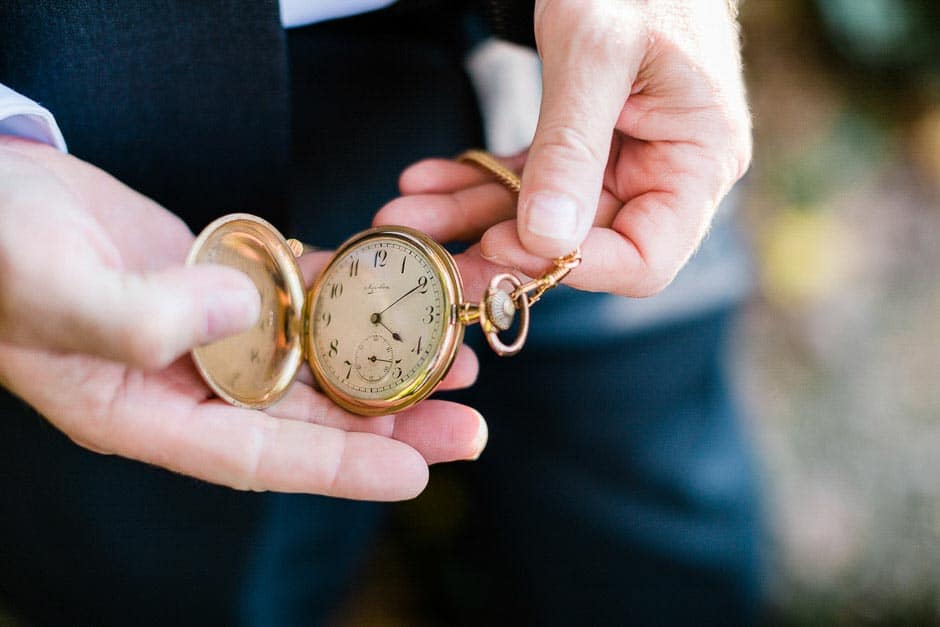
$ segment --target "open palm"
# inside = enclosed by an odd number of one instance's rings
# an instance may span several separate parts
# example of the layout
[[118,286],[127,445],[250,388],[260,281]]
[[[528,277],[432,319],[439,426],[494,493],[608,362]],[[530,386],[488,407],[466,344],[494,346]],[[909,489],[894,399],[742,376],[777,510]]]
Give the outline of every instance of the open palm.
[[[294,491],[381,500],[408,498],[420,492],[426,483],[429,463],[477,457],[486,441],[486,426],[475,410],[453,403],[430,401],[399,415],[364,419],[342,411],[303,382],[296,383],[286,398],[265,412],[236,408],[213,399],[186,354],[188,348],[249,326],[257,316],[257,294],[247,277],[224,267],[182,268],[181,263],[194,237],[178,218],[90,165],[47,148],[23,141],[1,140],[0,155],[0,279],[4,287],[0,309],[0,381],[78,443],[98,452],[117,454],[239,489]],[[464,349],[444,385],[452,387],[471,383],[477,371],[474,357]],[[320,260],[309,256],[301,264],[310,279]]]

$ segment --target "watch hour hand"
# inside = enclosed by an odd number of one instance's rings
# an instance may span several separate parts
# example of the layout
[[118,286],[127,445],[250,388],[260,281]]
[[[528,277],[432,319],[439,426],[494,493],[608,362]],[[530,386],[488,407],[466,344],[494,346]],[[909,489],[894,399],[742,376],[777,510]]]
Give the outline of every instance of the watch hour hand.
[[394,340],[399,342],[403,342],[403,338],[398,333],[391,330],[388,326],[384,324],[381,317],[381,313],[373,313],[370,318],[370,321],[374,324],[380,325],[386,329],[391,335]]

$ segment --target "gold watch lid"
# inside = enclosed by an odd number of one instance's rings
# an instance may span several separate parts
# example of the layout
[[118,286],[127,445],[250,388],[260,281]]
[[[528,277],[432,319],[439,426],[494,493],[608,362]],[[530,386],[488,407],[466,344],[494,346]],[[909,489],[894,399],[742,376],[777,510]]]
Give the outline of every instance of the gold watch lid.
[[265,220],[249,214],[230,214],[214,221],[197,237],[187,259],[187,265],[210,263],[233,267],[247,274],[254,282],[261,296],[261,315],[253,328],[234,336],[194,349],[192,355],[198,369],[207,383],[219,397],[238,406],[261,409],[274,403],[286,393],[303,361],[303,321],[305,292],[302,275],[291,248],[276,228]]

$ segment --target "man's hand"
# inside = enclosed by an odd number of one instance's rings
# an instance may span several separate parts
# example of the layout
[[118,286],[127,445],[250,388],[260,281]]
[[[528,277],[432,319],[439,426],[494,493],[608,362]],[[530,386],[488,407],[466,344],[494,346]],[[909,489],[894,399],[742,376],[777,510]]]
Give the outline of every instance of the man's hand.
[[404,172],[399,183],[404,197],[391,202],[376,217],[376,224],[398,223],[417,227],[442,240],[480,240],[479,257],[464,256],[461,266],[472,274],[485,272],[487,262],[516,268],[531,276],[546,270],[546,258],[561,256],[581,244],[585,259],[565,283],[582,289],[634,296],[652,295],[667,286],[704,237],[718,203],[749,166],[751,151],[750,124],[742,80],[737,27],[725,0],[592,0],[539,0],[536,4],[535,31],[543,66],[543,98],[537,131],[529,152],[506,162],[523,173],[518,204],[486,174],[467,166],[441,160],[422,161]]
[[[192,347],[249,327],[258,316],[258,293],[249,278],[234,270],[210,266],[184,268],[181,263],[194,238],[185,225],[171,214],[94,167],[42,145],[0,137],[0,381],[78,443],[97,452],[117,454],[240,489],[320,493],[362,499],[391,500],[412,497],[425,487],[428,463],[478,457],[486,441],[486,424],[474,410],[454,403],[430,400],[401,415],[365,419],[346,413],[304,383],[297,382],[284,400],[264,412],[235,408],[213,399],[185,352]],[[464,348],[443,387],[469,386],[477,375],[476,359]],[[307,280],[311,282],[323,259],[314,255],[300,260]]]
[[259,316],[259,294],[248,277],[232,269],[216,266],[186,268],[181,265],[194,238],[184,223],[161,207],[88,164],[41,144],[0,137],[0,342],[97,355],[148,369],[164,368],[190,348],[250,327]]

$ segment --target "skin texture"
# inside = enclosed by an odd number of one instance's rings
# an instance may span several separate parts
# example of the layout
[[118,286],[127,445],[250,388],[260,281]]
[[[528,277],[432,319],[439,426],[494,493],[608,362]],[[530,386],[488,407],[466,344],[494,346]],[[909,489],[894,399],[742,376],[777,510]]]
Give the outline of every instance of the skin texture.
[[[35,143],[0,138],[0,383],[28,402],[77,443],[95,451],[129,457],[238,489],[317,493],[363,499],[390,500],[413,497],[425,487],[429,463],[477,457],[486,443],[486,422],[469,407],[432,400],[399,415],[365,419],[344,413],[311,388],[307,373],[282,402],[264,412],[238,409],[212,399],[185,354],[191,347],[245,329],[258,317],[258,296],[248,278],[228,268],[180,266],[194,237],[174,215],[90,165]],[[750,123],[742,85],[736,27],[722,0],[538,0],[535,13],[536,36],[543,61],[543,101],[537,132],[530,150],[505,162],[524,175],[519,201],[474,167],[441,160],[421,161],[401,175],[403,197],[381,209],[374,222],[413,225],[440,240],[480,240],[459,258],[469,297],[478,296],[491,275],[508,267],[531,276],[546,270],[547,260],[582,245],[585,259],[566,281],[577,288],[635,296],[653,295],[669,283],[703,238],[717,205],[750,162]],[[471,385],[477,373],[476,359],[465,349],[442,388]],[[313,255],[301,261],[309,282],[324,260]]]
[[[577,288],[636,297],[653,296],[669,284],[703,239],[719,202],[747,169],[751,156],[750,119],[742,80],[737,27],[724,0],[539,0],[535,12],[536,39],[543,64],[543,97],[537,130],[531,147],[523,154],[503,160],[523,176],[518,202],[487,175],[470,166],[434,159],[419,162],[401,174],[401,197],[386,205],[375,217],[375,224],[404,224],[426,231],[439,240],[480,241],[457,261],[477,291],[483,278],[507,266],[531,277],[550,267],[546,259],[561,256],[581,244],[584,260],[565,282]],[[565,217],[564,207],[570,207],[575,215]]]
[[[432,400],[399,415],[363,418],[346,413],[310,387],[311,375],[307,371],[282,401],[264,412],[235,408],[213,398],[186,354],[192,346],[249,327],[258,316],[258,294],[250,280],[235,270],[219,267],[186,268],[181,265],[194,237],[177,217],[89,164],[39,144],[0,137],[0,381],[80,445],[103,454],[116,454],[238,489],[315,493],[369,500],[396,500],[417,496],[427,483],[429,463],[476,458],[486,444],[486,424],[477,412],[459,404]],[[475,355],[464,347],[442,388],[470,386],[478,373]],[[305,255],[299,262],[309,285],[329,255]]]

